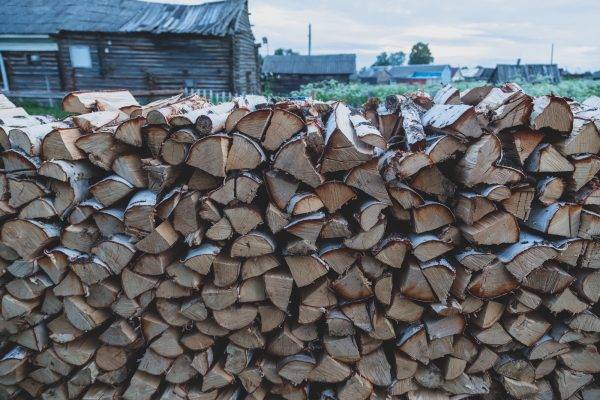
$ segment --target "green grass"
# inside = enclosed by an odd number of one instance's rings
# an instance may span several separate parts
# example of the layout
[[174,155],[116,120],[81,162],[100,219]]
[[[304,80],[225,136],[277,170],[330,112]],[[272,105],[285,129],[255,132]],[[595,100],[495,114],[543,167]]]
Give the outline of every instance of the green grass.
[[21,102],[15,102],[16,105],[22,107],[31,115],[50,115],[60,119],[67,118],[70,114],[62,110],[61,106],[56,106],[52,107],[41,105],[35,102],[29,101],[23,101]]
[[[364,104],[368,98],[375,97],[382,99],[393,94],[402,94],[418,90],[422,90],[433,96],[441,87],[441,84],[429,85],[410,85],[406,84],[386,85],[372,85],[360,83],[352,83],[346,84],[333,81],[328,81],[320,83],[305,85],[300,90],[293,92],[291,96],[312,96],[316,99],[324,101],[337,100],[344,101],[352,105],[357,106]],[[564,80],[558,84],[542,83],[520,83],[521,87],[527,94],[538,96],[552,93],[578,101],[582,101],[593,95],[600,96],[600,81],[586,80]],[[461,91],[470,87],[486,85],[486,82],[457,82],[452,84]]]
[[[311,96],[318,100],[326,101],[335,100],[344,101],[354,106],[359,106],[365,103],[370,97],[377,97],[383,99],[392,94],[402,94],[418,90],[422,90],[433,96],[441,87],[441,84],[429,85],[410,85],[406,84],[388,85],[373,85],[358,83],[345,84],[333,81],[324,82],[306,85],[291,94],[293,96]],[[578,101],[582,101],[593,95],[600,96],[600,81],[586,80],[564,80],[558,84],[542,83],[519,83],[526,93],[537,96],[552,93]],[[45,106],[29,101],[24,101],[17,104],[26,109],[30,115],[51,115],[61,119],[70,115],[65,112],[59,106],[51,107]],[[452,84],[461,91],[470,87],[486,85],[486,82],[457,82]],[[266,86],[264,95],[269,95],[268,85]]]

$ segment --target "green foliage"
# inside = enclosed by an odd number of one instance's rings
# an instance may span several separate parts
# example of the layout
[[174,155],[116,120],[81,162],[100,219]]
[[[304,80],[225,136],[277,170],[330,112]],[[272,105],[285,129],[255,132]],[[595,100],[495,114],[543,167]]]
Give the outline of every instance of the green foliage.
[[299,55],[299,53],[291,49],[287,49],[279,48],[274,51],[274,55]]
[[383,52],[378,55],[375,62],[372,66],[381,66],[398,65],[402,65],[406,58],[406,54],[401,51],[398,52],[390,53],[389,56],[387,52]]
[[376,61],[371,65],[374,66],[385,66],[389,65],[389,61],[387,52],[383,52],[376,56]]
[[428,46],[428,44],[422,42],[418,42],[412,47],[409,58],[408,64],[429,64],[433,63],[434,59]]
[[[58,119],[63,119],[69,116],[70,114],[62,110],[62,108],[58,105],[53,107],[42,105],[32,101],[26,101],[18,102],[18,101],[14,103],[18,106],[22,107],[31,115],[49,115],[53,116]],[[61,101],[54,101],[60,103],[60,102]]]
[[[337,100],[342,100],[354,106],[359,106],[363,104],[371,97],[377,97],[383,100],[387,95],[400,94],[421,90],[426,92],[433,96],[443,85],[436,84],[421,86],[405,84],[387,85],[372,85],[360,83],[352,83],[346,84],[335,81],[327,81],[320,83],[305,85],[300,90],[293,92],[291,96],[312,96],[316,99],[324,101]],[[548,83],[519,83],[526,93],[536,96],[552,93],[579,101],[582,101],[593,95],[600,96],[600,81],[584,80],[564,80],[556,85]],[[461,91],[473,87],[486,85],[486,82],[457,82],[452,84]]]

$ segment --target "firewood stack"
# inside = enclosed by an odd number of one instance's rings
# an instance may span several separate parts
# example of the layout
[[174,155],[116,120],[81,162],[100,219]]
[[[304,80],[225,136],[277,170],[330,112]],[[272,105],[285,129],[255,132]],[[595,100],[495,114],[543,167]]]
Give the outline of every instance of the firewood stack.
[[600,370],[598,301],[600,297],[600,105],[596,98],[580,104],[555,96],[530,97],[512,83],[499,88],[481,87],[462,92],[446,86],[433,98],[421,92],[370,101],[361,109],[309,100],[271,102],[261,96],[244,96],[216,106],[197,96],[169,98],[142,106],[126,91],[78,92],[67,95],[62,106],[74,115],[64,121],[6,122],[0,131],[4,172],[0,175],[1,243],[0,398],[167,400],[302,399],[459,399],[467,397],[533,399],[598,399],[600,391],[596,378]]

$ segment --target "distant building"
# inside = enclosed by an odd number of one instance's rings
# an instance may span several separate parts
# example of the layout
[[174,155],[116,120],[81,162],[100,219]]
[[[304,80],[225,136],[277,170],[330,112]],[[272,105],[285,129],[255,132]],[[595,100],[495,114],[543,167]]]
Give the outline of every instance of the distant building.
[[304,55],[271,55],[264,58],[262,67],[262,71],[268,86],[273,93],[278,94],[288,94],[293,91],[299,89],[302,85],[329,80],[334,80],[345,83],[349,82],[351,77],[356,73],[356,54],[333,54],[331,55],[316,55],[312,56]]
[[590,71],[576,72],[571,71],[565,68],[559,68],[559,71],[561,79],[567,79],[571,80],[582,79],[593,79],[593,72]]
[[495,68],[488,67],[484,67],[482,73],[481,71],[480,80],[488,82],[490,81],[495,71]]
[[451,80],[454,81],[459,80],[457,79],[460,75],[460,69],[462,68],[456,67],[451,67]]
[[390,84],[391,80],[391,76],[389,72],[390,66],[373,66],[368,68],[364,68],[358,72],[358,79],[361,83],[376,84]]
[[496,68],[488,68],[479,66],[470,68],[466,67],[460,68],[452,78],[453,81],[488,81]]
[[239,93],[259,92],[259,68],[257,47],[251,28],[246,0],[224,0],[196,5],[161,4],[134,0],[2,0],[0,8],[0,67],[3,78],[3,89],[11,92],[34,91],[54,92],[91,89],[124,88],[135,91],[180,90],[187,86],[201,89]]
[[533,83],[536,82],[545,82],[556,83],[560,82],[560,75],[558,67],[556,64],[517,64],[513,65],[503,64],[498,64],[492,74],[489,80],[491,83],[500,84],[508,82],[521,81]]
[[445,64],[441,65],[427,64],[422,64],[420,65],[412,65],[392,66],[389,70],[391,77],[391,83],[429,84],[436,83],[447,84],[451,82],[452,76],[451,67]]
[[448,65],[441,65],[423,64],[421,65],[380,66],[375,66],[364,69],[359,73],[358,77],[361,82],[373,84],[392,84],[397,83],[424,84],[439,83],[446,84],[452,81],[452,68]]

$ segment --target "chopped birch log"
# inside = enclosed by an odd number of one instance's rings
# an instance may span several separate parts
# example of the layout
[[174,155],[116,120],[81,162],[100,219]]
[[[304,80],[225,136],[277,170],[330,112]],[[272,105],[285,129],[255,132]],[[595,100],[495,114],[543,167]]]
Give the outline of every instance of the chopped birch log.
[[64,101],[74,115],[59,123],[48,117],[29,116],[18,106],[0,110],[0,155],[4,167],[0,173],[0,398],[85,399],[309,399],[458,399],[467,397],[588,400],[597,397],[600,279],[599,103],[594,99],[580,103],[552,96],[530,97],[516,84],[476,88],[461,93],[447,85],[433,99],[423,91],[370,100],[362,108],[307,99],[271,99],[249,94],[215,106],[199,96],[176,96],[141,106],[125,91],[72,93]]

